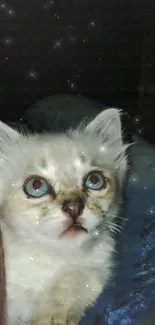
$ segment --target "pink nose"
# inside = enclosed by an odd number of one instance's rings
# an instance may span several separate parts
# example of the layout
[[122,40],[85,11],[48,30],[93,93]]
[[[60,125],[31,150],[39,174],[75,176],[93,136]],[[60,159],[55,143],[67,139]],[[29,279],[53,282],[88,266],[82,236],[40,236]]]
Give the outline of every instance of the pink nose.
[[82,199],[77,197],[76,199],[69,200],[65,200],[62,205],[62,210],[68,215],[75,221],[81,214],[84,208],[84,203]]

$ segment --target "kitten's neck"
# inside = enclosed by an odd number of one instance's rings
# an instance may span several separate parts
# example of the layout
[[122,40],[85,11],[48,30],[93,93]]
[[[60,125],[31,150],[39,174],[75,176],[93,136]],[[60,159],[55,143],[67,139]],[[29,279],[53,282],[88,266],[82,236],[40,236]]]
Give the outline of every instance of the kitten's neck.
[[[43,240],[39,235],[37,240],[36,241],[36,237],[32,238],[27,238],[23,233],[19,234],[15,233],[10,227],[3,223],[1,225],[3,241],[5,252],[9,255],[15,254],[16,256],[19,255],[23,255],[21,256],[27,255],[31,256],[32,259],[40,258],[42,256],[40,255],[45,256],[56,259],[60,259],[60,258],[65,261],[71,259],[74,257],[75,250],[74,253],[71,249],[71,246],[72,247],[69,242],[68,247],[61,244],[63,243],[47,238],[48,239],[43,238]],[[81,255],[85,254],[83,250],[80,254]]]
[[33,253],[33,248],[34,250],[34,251],[39,250],[40,252],[40,254],[42,250],[44,253],[45,249],[47,252],[47,246],[42,244],[40,241],[40,244],[38,240],[36,243],[36,238],[31,238],[24,236],[24,233],[18,234],[11,228],[7,225],[5,223],[1,223],[2,236],[3,238],[4,246],[9,247],[15,246],[17,251],[17,249],[26,248],[26,250],[30,249]]

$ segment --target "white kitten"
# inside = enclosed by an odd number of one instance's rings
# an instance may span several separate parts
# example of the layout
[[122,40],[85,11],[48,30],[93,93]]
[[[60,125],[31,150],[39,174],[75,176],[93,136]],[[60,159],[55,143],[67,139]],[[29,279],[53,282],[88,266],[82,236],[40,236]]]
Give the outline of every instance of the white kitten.
[[1,122],[0,127],[0,204],[1,224],[4,244],[6,275],[6,300],[5,325],[77,325],[86,308],[95,302],[108,280],[113,266],[115,242],[111,233],[117,229],[116,218],[118,214],[121,201],[121,193],[127,167],[125,152],[126,147],[123,145],[121,133],[120,112],[115,109],[109,109],[104,111],[99,115],[85,128],[65,134],[51,135],[53,134],[25,136],[18,133]]

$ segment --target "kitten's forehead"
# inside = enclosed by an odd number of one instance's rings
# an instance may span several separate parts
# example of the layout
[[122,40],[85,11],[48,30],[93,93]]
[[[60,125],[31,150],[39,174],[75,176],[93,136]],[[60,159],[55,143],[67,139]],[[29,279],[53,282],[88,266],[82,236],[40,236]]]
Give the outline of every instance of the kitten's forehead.
[[32,165],[33,163],[32,169],[36,169],[36,172],[42,174],[46,177],[54,179],[56,181],[58,180],[63,181],[67,180],[70,181],[77,180],[78,177],[83,176],[86,164],[88,164],[89,160],[88,156],[85,149],[83,145],[70,139],[59,136],[60,137],[51,137],[44,139],[39,143],[38,141],[34,155],[32,152]]
[[78,166],[79,164],[83,163],[90,158],[88,158],[87,148],[85,148],[84,144],[70,139],[62,136],[58,136],[60,137],[49,138],[48,141],[43,141],[42,146],[42,152],[39,150],[41,149],[39,143],[38,144],[38,149],[41,154],[41,160],[43,165],[45,164],[45,160],[47,163],[49,158],[50,159],[56,162],[56,164],[62,164],[64,165],[68,163],[73,164]]
[[[47,176],[47,174],[60,180],[62,179],[76,179],[84,174],[87,169],[88,171],[91,167],[104,165],[110,167],[111,163],[113,164],[112,156],[111,158],[103,144],[99,148],[93,140],[88,142],[84,137],[74,137],[73,139],[65,135],[51,136],[47,136],[41,136],[39,140],[34,138],[34,143],[31,142],[32,146],[30,164],[40,172]],[[29,156],[30,151],[29,144],[27,148]]]
[[54,136],[53,135],[49,136],[40,138],[42,139],[41,143],[39,140],[37,144],[40,150],[40,145],[41,145],[44,152],[47,152],[53,156],[59,158],[64,157],[64,159],[66,159],[71,156],[80,155],[84,150],[85,146],[83,142],[78,141],[78,139],[72,139],[66,136],[67,135],[62,135]]

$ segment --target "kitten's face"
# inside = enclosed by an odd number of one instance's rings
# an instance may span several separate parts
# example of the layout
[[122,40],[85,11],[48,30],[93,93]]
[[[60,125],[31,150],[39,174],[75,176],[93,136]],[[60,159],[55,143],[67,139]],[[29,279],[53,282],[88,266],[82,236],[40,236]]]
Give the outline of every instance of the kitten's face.
[[[99,227],[110,229],[118,209],[120,197],[119,192],[126,168],[126,160],[124,155],[120,158],[120,154],[123,147],[121,139],[120,148],[114,148],[112,142],[107,139],[108,131],[105,132],[105,139],[103,136],[104,124],[102,132],[102,141],[97,133],[101,130],[96,129],[96,124],[97,117],[82,133],[74,132],[67,135],[52,135],[34,136],[27,138],[17,134],[12,141],[7,138],[7,146],[11,141],[11,145],[7,150],[8,155],[7,160],[3,155],[2,167],[3,173],[1,185],[1,214],[4,222],[16,236],[21,236],[26,239],[36,241],[52,247],[54,242],[61,246],[65,241],[69,241],[79,246],[81,244],[97,234]],[[106,119],[107,110],[101,114]],[[118,120],[118,112],[114,110],[115,113]]]

